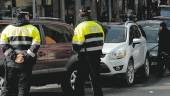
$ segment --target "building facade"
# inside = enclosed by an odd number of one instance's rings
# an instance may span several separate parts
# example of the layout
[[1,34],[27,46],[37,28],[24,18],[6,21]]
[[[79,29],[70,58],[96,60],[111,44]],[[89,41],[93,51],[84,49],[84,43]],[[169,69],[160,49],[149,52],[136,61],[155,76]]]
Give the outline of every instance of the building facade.
[[90,6],[93,14],[92,13],[92,18],[101,21],[109,22],[114,21],[121,21],[124,15],[127,14],[128,10],[133,10],[134,14],[136,15],[138,19],[142,20],[143,19],[148,19],[152,17],[152,16],[159,15],[158,8],[159,4],[166,3],[166,4],[170,4],[170,0],[0,0],[0,19],[8,18],[9,17],[13,17],[12,13],[14,13],[14,12],[17,7],[21,7],[21,8],[26,10],[30,12],[34,18],[39,17],[52,17],[59,18],[65,21],[70,24],[76,25],[79,21],[79,9],[83,6]]

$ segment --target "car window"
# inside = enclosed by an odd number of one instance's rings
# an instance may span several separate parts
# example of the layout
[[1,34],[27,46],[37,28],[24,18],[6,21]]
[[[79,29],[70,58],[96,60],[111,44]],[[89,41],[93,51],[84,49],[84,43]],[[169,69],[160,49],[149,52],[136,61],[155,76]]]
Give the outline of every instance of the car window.
[[146,34],[141,25],[138,25],[140,30],[143,37],[145,37],[146,40],[147,38]]
[[141,36],[140,32],[137,26],[134,25],[133,27],[132,25],[133,29],[134,38],[140,38]]
[[141,36],[140,31],[139,31],[137,26],[134,25],[130,27],[130,31],[132,38],[140,38]]
[[123,42],[126,40],[126,36],[125,33],[126,35],[125,28],[126,27],[113,26],[111,27],[107,27],[106,32],[105,43],[118,43]]
[[147,42],[150,43],[157,43],[158,42],[157,38],[158,40],[158,36],[159,28],[155,28],[146,26],[147,27],[143,27],[144,32],[145,31],[147,38]]
[[70,37],[67,32],[64,32],[66,31],[56,26],[48,25],[44,25],[42,26],[44,31],[45,36],[45,40],[46,44],[52,44],[66,42],[70,41],[69,37]]
[[141,36],[141,34],[137,26],[136,25],[132,25],[130,28],[130,33],[129,40],[129,44],[131,44],[134,38],[140,38]]

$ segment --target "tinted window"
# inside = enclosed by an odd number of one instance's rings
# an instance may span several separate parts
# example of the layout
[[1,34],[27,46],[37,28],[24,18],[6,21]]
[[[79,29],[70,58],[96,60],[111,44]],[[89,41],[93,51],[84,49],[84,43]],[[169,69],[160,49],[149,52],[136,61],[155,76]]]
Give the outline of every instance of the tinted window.
[[129,40],[129,44],[132,44],[133,39],[136,38],[140,38],[141,36],[141,34],[137,26],[134,25],[130,27],[130,33]]
[[141,34],[137,26],[133,26],[134,28],[134,37],[136,38],[140,38],[141,36]]
[[66,32],[67,31],[56,26],[50,25],[44,25],[42,26],[45,34],[46,43],[49,44],[51,44],[63,42],[68,42],[71,40],[70,37],[71,39],[70,35]]
[[140,32],[139,31],[137,26],[133,26],[131,27],[132,29],[132,33],[134,38],[140,38],[141,36]]
[[142,27],[142,26],[139,25],[139,28],[142,34],[142,36],[146,38],[147,40],[146,34]]
[[107,31],[106,34],[105,43],[117,43],[124,42],[126,38],[125,33],[125,27],[113,26],[111,27],[109,27],[105,30]]
[[158,35],[159,28],[145,27],[143,27],[144,32],[145,31],[147,38],[147,42],[150,43],[157,43]]

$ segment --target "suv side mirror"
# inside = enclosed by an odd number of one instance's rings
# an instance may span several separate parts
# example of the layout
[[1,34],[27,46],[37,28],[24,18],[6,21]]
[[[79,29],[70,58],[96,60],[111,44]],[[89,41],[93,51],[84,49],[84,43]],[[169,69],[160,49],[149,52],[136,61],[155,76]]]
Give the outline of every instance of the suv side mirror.
[[137,44],[141,43],[141,39],[135,38],[133,40],[133,44]]

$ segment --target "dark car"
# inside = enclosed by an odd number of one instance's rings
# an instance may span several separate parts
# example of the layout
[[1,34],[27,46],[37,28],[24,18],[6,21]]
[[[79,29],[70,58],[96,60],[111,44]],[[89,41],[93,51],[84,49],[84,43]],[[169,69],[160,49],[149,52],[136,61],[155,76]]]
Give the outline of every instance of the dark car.
[[151,18],[154,20],[160,20],[166,23],[169,30],[170,28],[170,16],[158,16]]
[[151,65],[157,65],[157,63],[159,59],[157,53],[158,55],[158,39],[159,39],[158,35],[160,24],[163,22],[160,20],[146,20],[142,21],[139,21],[137,22],[141,27],[144,32],[145,30],[147,40],[147,44],[149,55],[149,60]]
[[[38,56],[36,64],[33,69],[32,73],[33,73],[32,81],[32,85],[38,85],[36,86],[47,84],[57,83],[61,84],[63,91],[67,91],[72,90],[74,83],[74,81],[76,77],[74,79],[74,71],[72,70],[75,70],[77,61],[78,61],[77,56],[72,49],[72,45],[71,40],[73,33],[73,28],[69,25],[60,21],[56,20],[36,19],[35,20],[31,20],[31,23],[36,26],[39,30],[41,35],[41,46],[37,54]],[[3,86],[4,80],[4,68],[5,67],[1,66],[0,73],[0,93],[1,91]],[[4,28],[9,24],[13,22],[12,20],[1,20],[0,23],[0,34]],[[2,52],[0,49],[0,62],[2,66],[3,58],[4,57]]]

